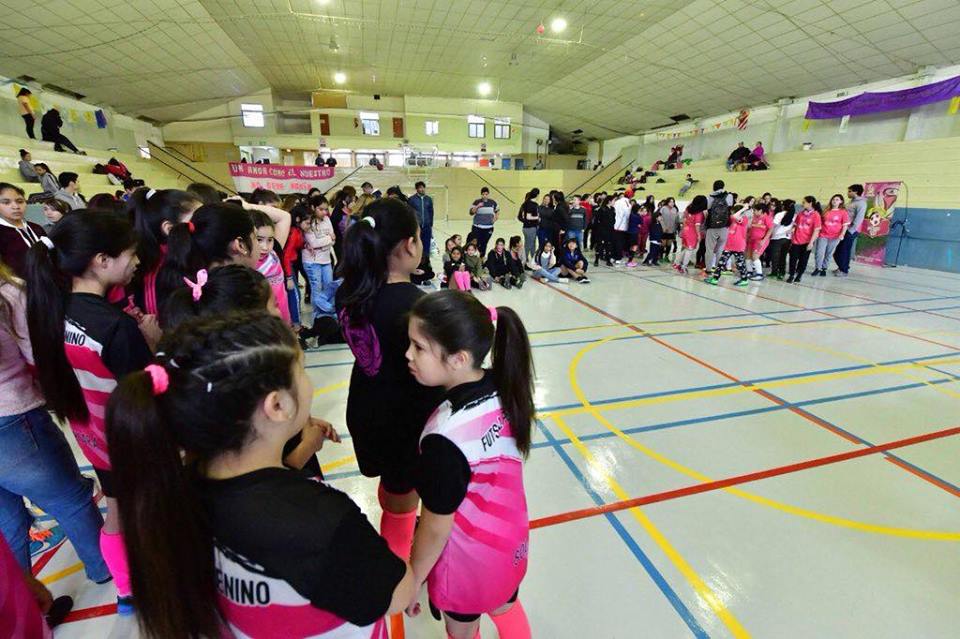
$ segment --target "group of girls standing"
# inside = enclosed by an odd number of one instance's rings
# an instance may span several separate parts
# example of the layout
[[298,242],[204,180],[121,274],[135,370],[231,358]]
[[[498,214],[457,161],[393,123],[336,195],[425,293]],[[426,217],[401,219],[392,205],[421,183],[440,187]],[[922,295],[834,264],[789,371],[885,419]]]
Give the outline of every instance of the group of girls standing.
[[[335,309],[355,359],[345,416],[362,474],[379,478],[380,535],[348,497],[319,480],[315,453],[338,434],[329,422],[310,416],[313,391],[297,336],[284,318],[276,277],[277,243],[293,229],[330,236],[325,224],[291,224],[289,214],[269,204],[210,203],[180,193],[137,193],[129,218],[112,213],[82,210],[65,217],[27,251],[24,280],[2,278],[1,332],[20,336],[2,391],[33,382],[23,376],[32,357],[39,385],[11,409],[28,427],[57,433],[41,404],[69,423],[82,451],[93,466],[109,507],[103,526],[61,435],[47,454],[60,474],[19,488],[0,472],[2,490],[49,504],[80,552],[91,580],[115,580],[120,614],[136,611],[142,632],[149,637],[249,636],[386,637],[386,615],[417,614],[421,584],[427,583],[431,608],[443,612],[449,637],[474,638],[481,614],[490,614],[502,637],[527,639],[531,632],[517,594],[527,566],[528,524],[521,465],[529,450],[534,407],[529,339],[518,316],[508,307],[489,308],[461,291],[444,291],[428,296],[410,282],[423,251],[414,210],[398,200],[383,199],[366,206],[363,219],[343,229]],[[2,500],[2,532],[24,561],[24,512],[15,526]]]

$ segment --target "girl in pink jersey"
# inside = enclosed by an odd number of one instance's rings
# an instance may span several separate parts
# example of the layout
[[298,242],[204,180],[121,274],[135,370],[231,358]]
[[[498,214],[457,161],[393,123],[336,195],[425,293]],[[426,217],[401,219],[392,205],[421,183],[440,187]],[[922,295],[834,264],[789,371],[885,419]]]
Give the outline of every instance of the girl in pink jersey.
[[842,195],[836,194],[831,197],[829,209],[822,214],[822,225],[821,232],[815,243],[815,270],[811,275],[825,277],[828,264],[850,225],[850,216],[844,206],[844,199]]
[[[735,283],[736,286],[745,286],[749,283],[744,256],[747,242],[747,230],[750,223],[749,208],[745,206],[736,212],[731,214],[730,219],[726,244],[712,274],[704,281],[709,284],[717,285],[721,276],[723,267],[731,257],[735,260],[740,277]],[[747,199],[752,201],[752,197]]]
[[[502,639],[529,639],[531,635],[525,612],[516,597],[527,566],[529,526],[521,466],[529,451],[533,416],[533,368],[528,337],[520,317],[509,307],[488,308],[466,292],[447,290],[421,298],[411,310],[409,329],[410,346],[406,355],[411,372],[421,384],[445,388],[444,400],[429,419],[420,439],[417,489],[423,504],[420,523],[415,536],[411,561],[417,586],[427,581],[430,605],[444,612],[448,636],[457,639],[473,639],[479,636],[479,615],[489,613]],[[492,347],[492,369],[484,370],[481,365]],[[416,615],[419,610],[415,595],[407,612]]]
[[161,334],[155,316],[144,316],[140,323],[108,302],[104,296],[115,286],[124,286],[130,282],[137,266],[135,233],[126,218],[114,214],[81,210],[68,215],[55,226],[49,237],[51,244],[37,243],[28,251],[26,264],[27,320],[39,381],[49,408],[62,420],[67,420],[83,453],[93,466],[107,500],[107,513],[100,539],[102,555],[115,582],[118,596],[118,610],[122,615],[132,612],[131,590],[124,543],[115,496],[118,489],[112,471],[113,457],[110,453],[104,428],[104,410],[110,394],[124,375],[145,365],[151,357],[150,344],[156,344]]
[[750,273],[749,279],[761,282],[764,278],[761,257],[768,246],[774,227],[772,211],[774,207],[759,200],[753,204],[753,214],[747,232],[746,259],[747,268]]
[[291,317],[282,262],[275,249],[276,242],[281,247],[285,244],[290,231],[291,219],[288,213],[280,224],[275,223],[271,218],[261,211],[252,211],[258,244],[261,250],[261,255],[256,268],[266,279],[269,284],[275,298],[277,308],[281,318],[286,322],[291,323]]
[[707,200],[705,196],[698,195],[693,200],[684,213],[680,235],[681,243],[681,248],[677,251],[674,265],[674,269],[679,273],[687,273],[687,266],[695,254],[703,236],[705,215],[707,207]]
[[188,321],[164,336],[155,362],[123,378],[106,409],[108,441],[116,456],[117,495],[125,529],[138,531],[127,539],[132,580],[141,628],[147,637],[296,637],[302,639],[386,639],[385,614],[402,611],[415,592],[410,565],[396,556],[347,495],[282,464],[282,452],[286,441],[309,425],[313,390],[296,337],[283,321],[262,311],[226,313]]

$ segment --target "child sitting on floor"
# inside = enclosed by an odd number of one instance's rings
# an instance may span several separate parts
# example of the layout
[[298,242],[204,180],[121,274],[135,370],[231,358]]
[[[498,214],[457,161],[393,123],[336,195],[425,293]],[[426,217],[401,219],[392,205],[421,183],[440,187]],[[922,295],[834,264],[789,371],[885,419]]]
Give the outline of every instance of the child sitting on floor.
[[477,240],[469,242],[465,250],[464,260],[467,270],[470,274],[472,284],[477,288],[484,291],[489,290],[492,286],[493,279],[485,266],[479,250]]

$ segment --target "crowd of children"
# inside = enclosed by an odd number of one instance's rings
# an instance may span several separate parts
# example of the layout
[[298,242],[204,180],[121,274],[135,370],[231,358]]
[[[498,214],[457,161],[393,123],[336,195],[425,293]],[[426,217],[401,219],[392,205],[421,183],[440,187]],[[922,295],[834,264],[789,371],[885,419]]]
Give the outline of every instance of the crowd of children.
[[[135,614],[143,636],[321,636],[385,638],[387,626],[402,630],[402,614],[417,615],[422,585],[451,638],[473,639],[486,613],[504,639],[528,639],[531,631],[519,597],[530,540],[521,464],[529,451],[534,410],[532,358],[524,324],[509,307],[486,307],[466,289],[523,286],[528,265],[521,238],[497,239],[484,260],[476,240],[450,249],[449,290],[428,295],[414,282],[425,274],[420,219],[401,197],[360,200],[350,186],[327,198],[319,192],[285,199],[261,190],[246,198],[226,198],[201,184],[186,191],[139,189],[124,208],[70,210],[45,229],[24,220],[25,196],[13,185],[0,184],[0,217],[20,242],[0,255],[18,259],[16,273],[0,268],[0,524],[19,570],[3,572],[3,588],[30,585],[38,596],[16,599],[19,611],[60,622],[71,603],[52,600],[30,573],[28,500],[56,515],[94,582],[114,581],[120,615]],[[380,534],[347,496],[324,483],[315,453],[328,441],[341,441],[332,424],[309,414],[314,390],[304,368],[304,340],[332,341],[334,331],[355,355],[345,418],[362,475],[379,478]],[[92,505],[93,482],[80,474],[66,440],[49,413],[69,426],[108,503],[105,521]],[[585,282],[587,261],[573,237],[538,277],[553,273]],[[312,326],[300,319],[300,272],[314,313]],[[37,442],[28,457],[15,437]],[[549,238],[536,255],[553,254]]]

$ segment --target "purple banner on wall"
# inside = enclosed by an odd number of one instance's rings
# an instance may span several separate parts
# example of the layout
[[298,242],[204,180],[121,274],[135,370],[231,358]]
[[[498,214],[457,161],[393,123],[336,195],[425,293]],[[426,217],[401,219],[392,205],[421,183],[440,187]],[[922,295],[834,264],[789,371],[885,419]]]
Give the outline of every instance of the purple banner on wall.
[[810,102],[805,118],[810,120],[840,118],[847,115],[860,115],[912,108],[950,99],[960,94],[960,76],[917,87],[889,92],[867,92],[841,101],[825,103]]

